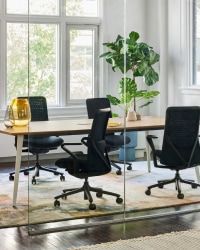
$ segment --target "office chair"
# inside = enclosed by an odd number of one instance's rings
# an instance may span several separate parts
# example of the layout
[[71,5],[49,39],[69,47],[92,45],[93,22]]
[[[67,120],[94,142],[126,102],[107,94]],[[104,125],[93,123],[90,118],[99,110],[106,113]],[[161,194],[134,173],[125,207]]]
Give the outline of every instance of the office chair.
[[105,134],[108,120],[110,115],[110,111],[100,110],[95,115],[92,126],[91,131],[88,136],[81,139],[82,144],[87,147],[87,154],[80,153],[74,154],[64,146],[69,145],[73,145],[69,143],[65,143],[61,146],[65,152],[67,152],[70,156],[70,157],[57,160],[55,164],[59,167],[66,169],[70,175],[84,180],[84,185],[80,188],[74,188],[63,190],[62,194],[55,197],[54,207],[60,206],[60,202],[58,199],[62,198],[66,198],[70,195],[82,192],[84,193],[84,199],[89,201],[89,210],[95,210],[96,206],[93,202],[91,192],[95,192],[97,197],[101,198],[103,194],[109,195],[117,197],[116,202],[120,204],[123,200],[119,194],[107,191],[100,188],[91,187],[88,181],[88,177],[99,176],[109,173],[111,171],[111,167],[109,159],[107,153],[105,139]]
[[[23,146],[23,152],[29,152],[36,156],[36,161],[34,166],[29,168],[26,168],[19,171],[24,173],[24,175],[28,175],[30,170],[35,170],[35,173],[32,178],[32,184],[36,184],[36,177],[39,177],[39,173],[41,169],[42,170],[53,173],[56,175],[60,175],[60,180],[63,181],[65,180],[65,175],[64,177],[63,173],[57,171],[56,168],[50,168],[42,167],[39,162],[39,155],[50,151],[58,148],[64,142],[62,138],[55,136],[33,136],[29,135],[31,136],[26,136],[24,137]],[[29,100],[30,107],[31,113],[31,120],[32,122],[37,121],[47,121],[48,119],[48,112],[46,98],[42,96],[31,96],[26,98],[30,99]],[[9,175],[9,180],[14,180],[14,176],[15,172],[11,172]],[[16,137],[15,139],[15,147],[17,144]]]
[[[88,118],[90,119],[94,118],[94,116],[97,110],[105,108],[111,108],[110,102],[108,98],[89,98],[91,99],[86,99],[86,105],[88,114]],[[123,134],[119,135],[117,135],[113,133],[109,133],[108,135],[107,133],[105,138],[108,152],[115,151],[125,144],[127,144],[130,142],[130,138],[126,136],[125,135],[125,139]],[[116,168],[117,168],[117,172],[116,170],[117,175],[121,175],[122,174],[121,167],[117,165],[117,163],[124,164],[124,162],[125,161],[115,160],[111,160],[111,165]],[[127,162],[125,162],[126,165],[128,165],[127,170],[132,170],[132,168],[131,163]],[[112,113],[110,113],[110,117],[112,117]]]
[[[146,195],[151,195],[151,189],[157,187],[162,188],[166,185],[174,182],[177,192],[178,190],[177,198],[182,199],[185,197],[181,190],[180,183],[190,184],[192,188],[196,188],[200,186],[200,185],[190,180],[185,180],[180,177],[179,171],[189,168],[194,167],[200,164],[200,154],[199,135],[198,137],[199,129],[200,107],[191,106],[189,107],[184,106],[182,107],[169,107],[166,112],[165,128],[164,133],[163,141],[162,150],[156,150],[154,145],[153,140],[157,138],[156,136],[150,135],[147,136],[147,140],[152,150],[154,166],[159,168],[166,169],[170,169],[176,171],[174,179],[160,181],[156,184],[149,186],[146,191]],[[158,160],[159,160],[162,165],[158,165]]]

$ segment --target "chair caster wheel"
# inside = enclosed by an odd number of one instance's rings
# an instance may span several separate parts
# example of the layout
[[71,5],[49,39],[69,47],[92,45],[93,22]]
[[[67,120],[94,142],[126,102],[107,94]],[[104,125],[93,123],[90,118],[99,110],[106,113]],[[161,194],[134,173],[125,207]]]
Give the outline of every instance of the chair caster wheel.
[[24,173],[25,176],[29,175],[29,173],[30,172],[26,171]]
[[117,170],[116,173],[118,175],[122,175],[122,171],[121,170]]
[[193,184],[191,185],[192,189],[197,189],[197,185]]
[[183,199],[184,198],[184,194],[180,193],[177,195],[178,200],[179,199]]
[[145,192],[146,195],[151,195],[151,192],[148,188]]
[[60,178],[61,181],[65,181],[65,176],[61,175]]
[[96,209],[96,205],[92,203],[89,205],[89,209],[91,210],[95,210]]
[[127,169],[128,170],[132,170],[132,166],[128,166]]
[[32,184],[35,185],[36,185],[36,179],[34,177],[32,180]]
[[103,194],[101,192],[97,192],[96,195],[96,197],[101,198],[102,198]]
[[9,178],[10,181],[14,181],[14,176],[12,175],[10,175]]
[[160,183],[158,187],[161,189],[163,189],[163,185],[161,184]]
[[56,200],[54,202],[54,207],[60,207],[60,201]]
[[117,203],[119,204],[123,203],[123,199],[119,197],[117,197],[116,202]]

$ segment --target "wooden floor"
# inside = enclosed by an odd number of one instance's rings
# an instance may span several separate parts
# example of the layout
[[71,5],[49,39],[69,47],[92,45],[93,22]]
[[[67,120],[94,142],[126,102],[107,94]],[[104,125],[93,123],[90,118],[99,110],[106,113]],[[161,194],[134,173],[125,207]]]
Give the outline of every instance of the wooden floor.
[[[27,249],[34,250],[42,250],[46,249],[51,250],[56,249],[61,250],[65,250],[71,247],[76,247],[106,242],[111,241],[115,241],[121,239],[126,239],[139,237],[144,236],[150,236],[159,234],[168,233],[174,231],[181,231],[191,229],[200,229],[200,212],[196,212],[185,215],[173,216],[169,216],[164,218],[156,219],[151,219],[139,221],[131,222],[124,224],[107,225],[101,226],[85,229],[70,231],[59,232],[34,236],[29,236],[27,227],[11,228],[0,229],[0,250],[23,250]],[[185,209],[186,207],[173,208],[177,210]],[[195,206],[187,206],[187,208],[200,207],[197,205]],[[8,171],[9,169],[7,166],[3,171]],[[165,209],[161,212],[163,213],[169,211]]]
[[200,229],[200,213],[187,214],[189,215],[176,216],[160,219],[148,220],[133,222],[122,224],[100,226],[92,228],[72,231],[54,233],[36,236],[29,236],[27,227],[12,228],[4,229],[0,229],[0,240],[1,244],[0,249],[3,250],[23,250],[27,249],[36,250],[45,250],[43,249],[53,250],[54,249],[65,250],[71,247],[75,247],[94,244],[122,239],[137,238],[135,237],[154,235],[166,233],[173,231],[181,231],[190,229],[194,228],[196,229]]

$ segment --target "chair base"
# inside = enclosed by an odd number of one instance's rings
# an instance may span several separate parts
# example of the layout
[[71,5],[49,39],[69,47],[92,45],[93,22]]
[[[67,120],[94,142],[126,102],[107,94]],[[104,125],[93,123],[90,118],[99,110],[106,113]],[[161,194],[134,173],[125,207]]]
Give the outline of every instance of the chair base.
[[[33,170],[35,170],[35,172],[33,176],[32,177],[32,184],[36,184],[36,177],[39,177],[40,171],[41,170],[49,172],[54,173],[54,175],[60,175],[60,180],[63,181],[65,180],[65,177],[63,173],[57,171],[56,168],[49,168],[43,167],[38,163],[40,162],[36,162],[36,164],[32,167],[23,169],[18,172],[23,173],[25,174],[23,175],[29,175],[29,172]],[[9,180],[14,180],[14,176],[15,172],[11,172],[10,174],[9,172]]]
[[90,210],[94,210],[96,209],[96,205],[93,203],[93,199],[91,193],[91,192],[95,192],[97,197],[100,198],[104,195],[103,194],[109,195],[117,197],[116,202],[120,205],[123,201],[119,194],[103,190],[104,189],[99,188],[95,188],[90,186],[88,180],[88,178],[85,178],[85,181],[82,187],[81,188],[77,188],[65,189],[62,194],[55,197],[54,196],[55,200],[54,205],[55,207],[59,207],[60,206],[60,202],[57,200],[61,198],[63,199],[67,199],[67,195],[68,196],[82,192],[84,193],[84,199],[89,201],[89,208]]
[[[117,163],[120,164],[124,164],[124,161],[117,160],[119,161],[115,160],[111,160],[111,162],[110,162],[112,166],[118,169],[116,172],[117,175],[121,175],[122,174],[121,167],[117,165]],[[128,165],[127,168],[127,170],[132,170],[132,164],[129,162],[125,162],[126,165]]]
[[145,192],[146,195],[150,195],[151,193],[151,189],[157,187],[162,188],[166,185],[168,184],[175,183],[175,187],[178,193],[177,196],[177,198],[182,199],[184,198],[184,194],[182,193],[180,183],[183,183],[191,185],[192,188],[195,188],[200,187],[200,184],[193,182],[195,181],[189,180],[185,180],[181,178],[178,170],[177,170],[174,178],[169,180],[158,181],[158,183],[153,185],[149,186]]

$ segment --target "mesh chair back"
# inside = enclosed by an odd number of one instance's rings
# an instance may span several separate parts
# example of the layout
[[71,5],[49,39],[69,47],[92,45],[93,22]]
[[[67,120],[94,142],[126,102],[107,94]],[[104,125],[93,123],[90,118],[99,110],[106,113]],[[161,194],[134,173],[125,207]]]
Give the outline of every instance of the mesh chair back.
[[[90,99],[86,99],[86,104],[88,115],[88,117],[89,119],[93,119],[95,116],[95,114],[98,110],[107,108],[111,109],[110,102],[108,98],[88,98]],[[111,111],[110,113],[110,117],[112,117]]]
[[92,126],[91,131],[88,137],[88,154],[87,161],[88,159],[87,167],[87,171],[90,172],[108,172],[112,169],[111,168],[109,160],[107,156],[106,149],[105,136],[108,120],[110,115],[110,111],[103,110],[99,110],[101,111],[96,112],[93,122]]
[[31,121],[47,121],[48,119],[48,112],[46,98],[42,96],[31,96],[28,98],[29,100],[31,112]]
[[188,162],[190,166],[200,163],[200,149],[198,137],[199,131],[200,107],[169,107],[166,112],[166,117],[164,135],[161,155],[160,160],[162,164],[174,166],[188,166]]

